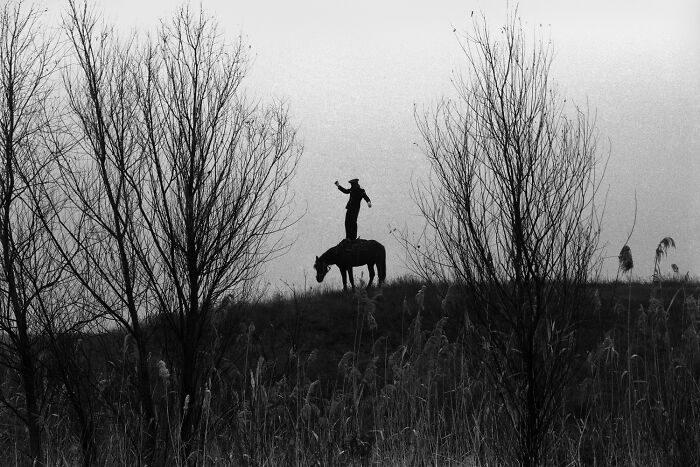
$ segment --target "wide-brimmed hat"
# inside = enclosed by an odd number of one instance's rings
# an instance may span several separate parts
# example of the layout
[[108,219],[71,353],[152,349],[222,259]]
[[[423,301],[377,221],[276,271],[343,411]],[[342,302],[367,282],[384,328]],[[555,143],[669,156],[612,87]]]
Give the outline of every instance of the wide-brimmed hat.
[[353,179],[349,180],[349,183],[354,184],[352,183],[356,183],[360,180],[356,178]]

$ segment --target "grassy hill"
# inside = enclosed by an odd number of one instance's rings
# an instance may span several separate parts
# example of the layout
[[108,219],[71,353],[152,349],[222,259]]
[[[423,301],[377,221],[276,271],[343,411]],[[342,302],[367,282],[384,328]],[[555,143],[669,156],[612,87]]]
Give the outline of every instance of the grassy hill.
[[[288,417],[288,422],[258,430],[276,432],[278,437],[294,437],[302,421],[307,438],[294,441],[309,463],[327,464],[370,461],[398,465],[423,465],[436,455],[444,455],[446,464],[502,462],[494,446],[508,450],[509,439],[498,428],[506,420],[503,405],[483,370],[485,359],[478,336],[464,324],[475,319],[466,300],[447,311],[442,303],[448,291],[448,284],[429,284],[424,287],[422,307],[415,298],[424,285],[415,280],[402,279],[370,291],[303,293],[227,310],[227,328],[238,333],[237,345],[225,357],[238,376],[239,394],[248,394],[252,403],[256,389],[265,388],[267,400],[256,412],[264,419]],[[698,284],[666,282],[658,286],[650,283],[600,283],[589,289],[601,304],[578,322],[577,376],[566,392],[567,400],[558,433],[549,433],[558,444],[556,456],[588,465],[607,465],[625,457],[657,462],[685,459],[700,446],[699,429],[694,428],[700,404],[697,382],[700,374],[700,349],[697,338]],[[277,445],[272,439],[249,444],[260,463],[272,465],[267,442]],[[273,450],[287,461],[292,454]],[[274,410],[285,405],[284,417]],[[268,399],[274,393],[280,407]]]
[[[198,427],[202,440],[195,461],[202,465],[502,465],[513,459],[514,441],[512,416],[518,408],[508,404],[492,371],[493,358],[477,329],[474,305],[446,284],[424,284],[412,279],[399,279],[379,288],[346,293],[338,291],[300,292],[255,303],[225,303],[216,314],[205,337],[210,349],[200,357],[212,363],[213,370],[205,376],[205,411]],[[700,290],[697,284],[685,282],[592,284],[588,292],[592,305],[576,325],[575,375],[564,390],[564,409],[545,436],[551,446],[547,463],[561,465],[691,465],[700,449]],[[79,397],[95,418],[100,465],[133,465],[141,459],[138,407],[134,385],[133,350],[122,334],[107,332],[98,335],[65,337],[65,358],[78,364],[72,370],[81,390],[73,394],[60,384],[54,387],[51,411],[63,415],[45,419],[50,464],[78,463],[80,435],[76,430],[78,414],[67,410],[69,397]],[[178,406],[176,353],[170,348],[173,336],[158,318],[149,322],[149,354],[162,439],[177,439],[167,434],[178,429],[177,420],[186,407]],[[176,462],[177,443],[162,446],[162,464]],[[0,444],[11,451],[14,441],[6,429]],[[15,426],[9,413],[1,415],[6,427]],[[8,379],[2,387],[6,396],[12,393],[12,384]]]
[[[415,279],[405,278],[391,282],[381,289],[360,290],[346,293],[341,292],[301,293],[244,306],[232,312],[230,327],[241,330],[251,323],[255,326],[256,349],[266,359],[284,358],[290,348],[301,354],[308,354],[315,350],[319,353],[316,368],[318,374],[331,379],[337,371],[337,363],[344,353],[360,344],[366,351],[373,338],[385,337],[387,348],[395,348],[405,341],[419,308],[415,298],[421,287],[425,286],[425,297],[421,311],[421,329],[431,330],[444,314],[441,304],[449,288],[448,284],[424,284]],[[678,341],[689,320],[684,314],[684,303],[687,297],[696,297],[700,289],[694,284],[667,282],[653,293],[651,283],[597,283],[590,288],[598,293],[601,303],[601,310],[580,318],[579,336],[583,349],[592,350],[610,333],[623,337],[627,335],[628,320],[633,324],[637,322],[641,314],[648,306],[652,293],[657,294],[659,301],[668,308],[669,330],[674,341]],[[446,334],[454,341],[463,323],[462,316],[450,316],[446,326]],[[362,321],[362,310],[367,306],[371,307],[376,329],[370,332]],[[458,306],[469,314],[469,307],[466,301]],[[471,309],[471,321],[476,319]]]

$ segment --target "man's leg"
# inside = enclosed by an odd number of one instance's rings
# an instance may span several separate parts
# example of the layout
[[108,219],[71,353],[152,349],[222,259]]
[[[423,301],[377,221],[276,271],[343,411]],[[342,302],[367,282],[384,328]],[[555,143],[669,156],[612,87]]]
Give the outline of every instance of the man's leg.
[[347,239],[353,239],[352,234],[352,223],[353,225],[351,210],[346,210],[345,223],[346,240]]
[[348,234],[348,238],[353,239],[353,240],[357,238],[357,222],[359,210],[348,210],[348,215],[350,219],[350,222]]

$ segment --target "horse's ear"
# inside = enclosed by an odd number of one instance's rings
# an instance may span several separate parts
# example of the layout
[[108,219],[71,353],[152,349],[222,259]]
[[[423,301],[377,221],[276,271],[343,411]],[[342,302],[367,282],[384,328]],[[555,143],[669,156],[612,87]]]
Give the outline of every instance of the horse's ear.
[[316,257],[316,261],[318,261],[319,257],[317,255]]

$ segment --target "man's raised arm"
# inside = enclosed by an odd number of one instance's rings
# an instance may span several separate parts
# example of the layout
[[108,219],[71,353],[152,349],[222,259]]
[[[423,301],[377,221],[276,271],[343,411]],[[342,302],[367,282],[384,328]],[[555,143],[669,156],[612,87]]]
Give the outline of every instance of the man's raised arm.
[[350,192],[350,190],[345,188],[341,186],[337,180],[334,183],[337,188],[342,192],[346,194],[349,194]]

